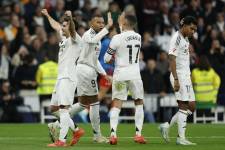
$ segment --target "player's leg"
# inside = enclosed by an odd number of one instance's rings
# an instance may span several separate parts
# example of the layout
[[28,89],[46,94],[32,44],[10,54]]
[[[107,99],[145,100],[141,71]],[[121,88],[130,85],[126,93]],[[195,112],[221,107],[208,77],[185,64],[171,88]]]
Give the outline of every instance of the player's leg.
[[[69,80],[67,81],[69,81],[64,89],[66,89],[67,86],[67,91],[69,91],[67,95],[68,95],[68,98],[66,99],[69,99],[71,105],[70,106],[68,109],[70,116],[70,120],[72,120],[72,117],[78,112],[84,109],[86,107],[84,106],[79,103],[73,104],[74,98],[74,93],[77,86],[76,82]],[[71,128],[73,131],[73,135],[72,139],[70,143],[70,147],[71,146],[77,143],[79,140],[84,134],[85,133],[83,129],[81,128],[79,128],[77,124],[74,124],[74,129],[72,126]],[[64,92],[65,94],[65,91]]]
[[78,99],[81,104],[85,106],[90,106],[89,115],[93,130],[94,136],[95,137],[101,137],[100,123],[99,108],[99,102],[97,98],[97,95],[93,95],[95,96],[79,96]]
[[93,130],[94,136],[93,141],[99,143],[103,143],[108,142],[108,139],[103,136],[102,136],[100,128],[100,119],[99,110],[100,104],[97,97],[98,94],[97,77],[96,71],[92,68],[88,66],[80,64],[80,65],[77,66],[78,71],[77,72],[78,83],[77,87],[78,99],[80,104],[84,106],[90,106],[90,108],[89,115]]
[[131,91],[132,97],[136,100],[134,101],[135,105],[135,127],[136,133],[134,137],[134,141],[141,144],[145,144],[146,142],[146,141],[142,135],[142,130],[144,119],[144,110],[143,106],[144,102],[143,101],[144,96],[143,84],[141,79],[139,80],[133,80],[128,82],[130,93]]
[[59,106],[53,105],[50,106],[50,112],[58,119],[54,122],[48,123],[49,136],[50,136],[52,142],[56,142],[54,141],[58,140],[59,136],[59,130],[60,126],[59,119],[60,115],[59,117]]
[[187,118],[188,114],[187,112],[188,106],[188,101],[184,101],[178,100],[178,106],[179,108],[177,121],[178,127],[178,137],[183,138],[185,138],[185,134],[187,122]]
[[195,101],[193,89],[191,84],[191,80],[190,79],[186,79],[182,85],[181,83],[181,94],[184,101],[178,101],[179,110],[178,115],[177,124],[178,122],[178,133],[177,144],[184,145],[196,145],[196,144],[191,142],[186,139],[185,134],[187,122],[187,118],[190,113],[188,113],[188,110],[194,111],[195,109],[195,104],[194,99]]
[[80,112],[87,108],[87,106],[82,104],[79,102],[78,102],[74,104],[69,108],[70,116],[72,117],[79,113]]
[[[174,114],[171,119],[166,122],[163,123],[159,125],[159,129],[163,139],[164,139],[164,141],[168,143],[170,141],[169,136],[169,130],[176,122],[177,124],[178,116],[178,112]],[[178,100],[182,99],[181,94],[181,87],[180,90],[177,92],[175,92],[175,96],[177,100]],[[171,73],[170,77],[170,81],[173,88],[174,86],[174,79]]]
[[111,88],[111,84],[112,85],[107,79],[106,80],[104,76],[100,76],[99,84],[99,88],[98,99],[100,102],[104,99],[107,93]]
[[110,144],[115,145],[117,144],[117,132],[118,120],[122,105],[122,101],[116,98],[114,98],[111,104],[110,117],[110,133],[111,131],[110,136]]
[[118,120],[121,109],[122,104],[122,100],[127,100],[128,91],[127,90],[127,82],[125,81],[117,81],[113,80],[112,87],[112,100],[110,114],[110,133],[111,131],[110,140],[110,144],[114,145],[117,144],[117,136],[116,131],[117,133]]
[[59,112],[58,99],[59,81],[58,79],[55,85],[54,91],[53,91],[51,99],[50,110],[51,114],[55,116],[57,120],[54,122],[48,123],[49,136],[50,136],[52,142],[54,142],[58,140],[59,136],[59,132],[60,124],[59,122],[60,118]]
[[69,112],[69,108],[70,106],[73,102],[74,93],[75,89],[72,81],[68,79],[62,79],[59,81],[59,85],[57,89],[57,96],[59,108],[59,115],[60,125],[59,140],[52,144],[50,144],[47,146],[54,147],[65,146],[66,144],[66,138],[69,128],[72,129],[73,132],[75,132],[75,126],[73,121],[70,116]]

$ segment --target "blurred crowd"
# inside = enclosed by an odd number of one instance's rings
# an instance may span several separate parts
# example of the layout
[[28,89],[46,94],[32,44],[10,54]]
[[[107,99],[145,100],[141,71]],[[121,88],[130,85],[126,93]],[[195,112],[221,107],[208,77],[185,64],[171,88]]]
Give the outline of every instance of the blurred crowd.
[[46,54],[50,60],[57,62],[58,51],[59,49],[58,43],[59,39],[57,35],[51,28],[47,20],[42,16],[41,11],[44,7],[48,10],[50,15],[56,20],[59,21],[65,10],[71,10],[76,21],[76,30],[81,37],[89,27],[89,22],[91,14],[103,14],[104,17],[109,10],[111,12],[116,27],[118,27],[117,18],[123,10],[128,14],[137,15],[138,23],[136,30],[142,35],[142,45],[140,57],[140,63],[141,73],[144,85],[144,89],[147,94],[156,93],[162,95],[173,92],[169,80],[168,44],[173,33],[179,29],[179,23],[181,18],[187,15],[191,15],[197,17],[198,27],[197,33],[190,40],[191,70],[198,66],[200,56],[205,55],[209,61],[210,65],[221,78],[221,85],[219,89],[218,102],[225,105],[224,99],[225,95],[225,4],[224,0],[0,0],[0,7],[0,81],[1,79],[0,102],[1,106],[10,102],[9,98],[5,98],[3,93],[7,82],[8,90],[14,92],[10,99],[17,99],[18,90],[25,89],[36,89],[38,85],[36,78],[38,67],[45,62]]

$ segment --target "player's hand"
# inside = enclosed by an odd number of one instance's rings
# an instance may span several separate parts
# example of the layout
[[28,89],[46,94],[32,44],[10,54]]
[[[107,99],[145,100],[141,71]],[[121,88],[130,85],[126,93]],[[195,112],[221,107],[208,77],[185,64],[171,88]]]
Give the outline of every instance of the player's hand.
[[123,13],[118,17],[118,21],[119,27],[122,27],[123,23],[124,25],[125,19],[125,12],[121,12]]
[[112,28],[113,23],[112,16],[111,18],[111,13],[109,11],[107,15],[108,25],[107,23],[106,27],[108,30],[111,26]]
[[65,12],[65,14],[66,16],[71,17],[72,17],[72,12],[68,10]]
[[179,91],[180,87],[179,80],[174,80],[174,90],[175,92]]
[[105,79],[110,83],[112,83],[112,76],[106,75],[105,74]]
[[48,16],[48,12],[47,9],[42,9],[41,13],[45,16]]

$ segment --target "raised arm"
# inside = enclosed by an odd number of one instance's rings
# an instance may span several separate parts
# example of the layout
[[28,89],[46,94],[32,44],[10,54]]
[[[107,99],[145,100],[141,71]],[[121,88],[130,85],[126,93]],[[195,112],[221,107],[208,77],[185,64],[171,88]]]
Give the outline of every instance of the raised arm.
[[58,32],[61,30],[61,26],[60,23],[55,20],[51,17],[46,9],[44,9],[41,11],[43,15],[47,18],[52,28]]
[[116,51],[118,49],[120,42],[120,40],[119,35],[115,35],[115,37],[114,35],[111,41],[108,49],[104,56],[104,62],[109,64],[113,63]]
[[93,37],[87,36],[85,36],[84,41],[88,43],[98,43],[103,37],[109,33],[108,29],[113,25],[113,22],[110,11],[108,14],[108,24],[104,27],[106,28],[104,28],[97,34]]
[[72,12],[67,10],[65,13],[65,15],[69,17],[70,19],[70,29],[69,27],[71,37],[74,39],[76,38],[76,34],[75,25],[74,20],[73,22]]

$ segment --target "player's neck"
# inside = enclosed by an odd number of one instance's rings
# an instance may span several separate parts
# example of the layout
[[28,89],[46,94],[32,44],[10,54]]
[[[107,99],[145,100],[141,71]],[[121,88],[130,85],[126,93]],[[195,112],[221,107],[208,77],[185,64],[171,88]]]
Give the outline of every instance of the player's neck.
[[125,28],[124,28],[122,32],[130,31],[134,31],[133,28],[127,28],[129,27]]
[[186,36],[183,31],[184,30],[180,29],[179,32],[183,37],[184,38],[186,38]]

